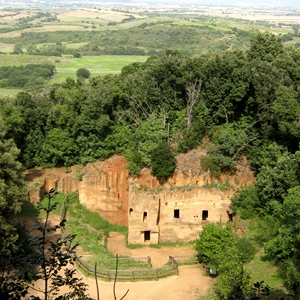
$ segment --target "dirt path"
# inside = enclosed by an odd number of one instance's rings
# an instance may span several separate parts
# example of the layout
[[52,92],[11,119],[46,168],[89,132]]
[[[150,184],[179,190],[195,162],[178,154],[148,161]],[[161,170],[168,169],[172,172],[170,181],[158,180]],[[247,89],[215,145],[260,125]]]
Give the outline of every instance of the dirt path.
[[[206,294],[208,289],[212,287],[214,280],[206,275],[199,265],[191,266],[179,266],[179,276],[175,275],[158,281],[134,282],[118,282],[116,290],[118,300],[129,288],[129,292],[125,299],[130,300],[140,299],[151,300],[159,299],[164,300],[196,300],[202,295]],[[159,249],[147,247],[136,249],[127,249],[125,235],[118,233],[111,233],[108,239],[108,250],[115,254],[137,257],[141,257],[150,256],[152,260],[152,264],[154,268],[163,266],[168,260],[169,255],[176,256],[188,256],[196,254],[191,246],[183,247],[163,247]],[[100,291],[100,299],[108,300],[113,299],[113,283],[99,281]],[[95,281],[90,278],[83,279],[90,287],[89,292],[92,297],[96,297],[96,290]]]
[[[198,265],[190,266],[179,266],[179,275],[176,275],[156,281],[130,282],[118,282],[116,285],[116,291],[117,299],[120,299],[126,292],[128,288],[130,293],[123,299],[128,300],[157,300],[195,300],[207,293],[208,289],[212,287],[214,280],[205,274],[202,268]],[[130,249],[126,248],[126,240],[124,235],[119,233],[111,233],[108,242],[108,249],[115,254],[137,257],[151,256],[154,268],[163,266],[168,260],[169,255],[178,256],[189,256],[195,253],[192,247],[165,247],[158,249],[147,247],[136,249]],[[101,300],[114,300],[113,287],[113,282],[105,282],[98,279]],[[88,286],[88,293],[90,297],[97,299],[97,291],[94,279],[85,276],[78,271],[79,275]],[[43,282],[36,282],[35,287],[42,286]],[[35,292],[32,292],[32,295],[39,295]]]
[[[116,288],[117,299],[120,299],[129,288],[129,292],[125,299],[128,300],[154,300],[158,299],[163,300],[197,300],[201,295],[205,295],[213,283],[213,279],[207,276],[205,276],[200,268],[195,266],[179,266],[179,276],[173,276],[157,281],[135,282],[125,282],[117,283]],[[109,299],[114,299],[113,294],[113,282],[105,282],[99,281],[100,295],[100,299],[111,300]],[[89,286],[89,293],[91,297],[96,298],[96,290],[95,281],[90,278],[85,278],[84,280]]]
[[108,241],[107,247],[109,251],[115,254],[126,256],[135,257],[145,257],[150,256],[151,258],[153,268],[157,268],[161,267],[168,262],[169,256],[191,256],[195,255],[195,251],[192,246],[180,247],[163,247],[159,249],[148,247],[141,248],[135,249],[130,249],[126,247],[126,240],[125,235],[115,232],[111,232]]

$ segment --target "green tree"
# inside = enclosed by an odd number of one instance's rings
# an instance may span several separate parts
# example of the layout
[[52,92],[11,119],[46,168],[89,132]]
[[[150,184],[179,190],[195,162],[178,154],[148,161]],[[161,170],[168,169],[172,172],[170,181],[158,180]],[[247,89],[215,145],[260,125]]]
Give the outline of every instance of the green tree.
[[299,185],[288,190],[288,194],[284,199],[283,204],[277,207],[276,215],[280,222],[277,235],[266,243],[264,248],[266,253],[270,258],[275,259],[281,267],[281,273],[286,283],[288,288],[298,300],[300,296],[300,239],[299,234],[300,228],[300,224],[299,220],[300,216],[300,187]]
[[216,129],[212,137],[212,141],[214,142],[214,146],[211,147],[208,152],[212,157],[212,161],[220,167],[221,171],[227,171],[234,172],[239,159],[243,151],[253,138],[248,135],[252,134],[247,132],[247,124],[242,121],[238,123],[223,124]]
[[279,157],[274,167],[268,166],[262,167],[260,172],[257,176],[256,186],[258,190],[258,196],[261,202],[263,208],[275,209],[277,204],[283,202],[283,200],[286,196],[289,189],[299,185],[300,179],[299,169],[300,157],[300,153],[298,150],[295,154],[285,153]]
[[77,70],[76,73],[77,77],[85,78],[89,78],[90,76],[90,71],[88,69],[84,68],[81,68]]
[[[46,195],[47,200],[45,204],[38,204],[37,209],[44,211],[46,215],[44,223],[37,221],[34,226],[36,236],[28,239],[30,252],[28,253],[17,248],[9,255],[7,255],[5,260],[1,260],[0,291],[1,299],[15,300],[19,300],[28,294],[29,288],[38,293],[30,297],[35,300],[62,299],[74,299],[91,300],[86,294],[87,290],[87,285],[78,278],[74,266],[76,259],[75,250],[78,244],[72,245],[72,242],[75,236],[71,235],[64,237],[53,238],[54,233],[64,228],[66,220],[62,220],[58,225],[50,225],[49,218],[50,214],[56,207],[58,203],[54,202],[55,189],[51,189]],[[37,280],[44,283],[41,287],[36,285]],[[63,286],[68,288],[67,292],[62,291]],[[21,244],[18,248],[22,248]]]
[[22,54],[23,52],[23,48],[21,44],[20,43],[16,43],[14,46],[14,49],[12,53],[15,54]]
[[217,270],[220,258],[216,259],[216,256],[222,253],[227,247],[231,248],[236,246],[236,239],[229,223],[225,228],[219,225],[211,223],[204,226],[202,231],[200,232],[199,237],[196,241],[195,249],[198,253],[200,261],[206,264],[211,265]]
[[78,153],[78,149],[74,139],[70,136],[68,132],[59,128],[54,128],[49,131],[44,142],[43,147],[42,145],[44,156],[44,162],[50,166],[69,166],[75,163]]
[[0,255],[9,253],[17,239],[15,228],[12,222],[12,218],[16,213],[20,211],[22,203],[26,200],[26,184],[23,173],[23,168],[21,164],[18,160],[19,151],[12,139],[5,139],[5,134],[4,123],[0,117],[0,232],[1,230],[0,239]]
[[160,179],[166,179],[173,174],[174,171],[176,167],[176,160],[173,153],[171,148],[168,144],[164,142],[160,142],[157,146],[153,151],[151,155],[152,174],[159,178]]
[[264,33],[260,32],[251,40],[251,43],[248,55],[251,59],[259,59],[268,61],[272,61],[275,57],[282,53],[284,49],[283,46],[281,37],[278,37],[273,34],[268,32]]
[[238,243],[239,239],[232,230],[230,223],[227,223],[225,227],[212,223],[205,225],[199,236],[195,244],[195,249],[198,253],[200,261],[206,264],[211,269],[217,271],[217,282],[214,288],[214,291],[218,299],[233,299],[231,300],[240,299],[244,299],[248,293],[249,289],[249,277],[245,271],[243,266],[246,258],[241,253],[244,249],[244,241]]

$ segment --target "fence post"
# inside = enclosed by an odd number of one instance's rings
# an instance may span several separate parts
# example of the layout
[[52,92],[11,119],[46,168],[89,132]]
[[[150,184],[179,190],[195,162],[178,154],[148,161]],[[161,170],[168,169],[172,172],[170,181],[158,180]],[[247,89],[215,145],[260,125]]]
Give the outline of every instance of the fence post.
[[158,280],[158,269],[156,269],[156,280]]
[[149,267],[152,267],[151,258],[150,256],[147,256],[148,263]]
[[134,271],[132,271],[132,280],[133,282],[135,278],[134,275]]
[[110,281],[110,273],[108,269],[107,273],[108,281]]

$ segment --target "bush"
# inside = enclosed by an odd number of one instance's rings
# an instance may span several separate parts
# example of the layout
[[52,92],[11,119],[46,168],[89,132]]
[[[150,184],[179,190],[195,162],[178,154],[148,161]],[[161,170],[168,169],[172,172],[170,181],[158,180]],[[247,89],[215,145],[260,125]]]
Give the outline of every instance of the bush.
[[82,57],[80,53],[79,52],[75,52],[73,55],[74,58],[81,58]]
[[251,186],[241,191],[232,198],[233,208],[234,212],[239,214],[240,215],[242,219],[251,219],[255,217],[259,211],[259,207],[262,205],[258,196],[258,191],[256,187],[255,186]]
[[125,156],[129,164],[128,167],[128,171],[130,175],[139,175],[140,173],[140,169],[141,169],[143,165],[143,161],[142,160],[143,158],[141,153],[137,151],[134,151],[127,153]]
[[90,71],[88,69],[84,68],[81,68],[77,70],[76,73],[77,77],[85,78],[89,78],[90,76]]
[[165,179],[172,175],[176,167],[176,160],[169,145],[168,144],[164,142],[160,142],[156,148],[153,151],[151,155],[152,174],[159,178],[160,179]]
[[239,254],[240,259],[242,262],[243,263],[247,263],[251,261],[254,258],[255,254],[255,248],[251,241],[245,237],[242,237],[237,239],[237,246]]
[[213,157],[211,156],[204,156],[200,158],[201,166],[205,171],[209,171],[211,176],[214,177],[219,177],[221,173],[221,169],[220,168],[214,161]]

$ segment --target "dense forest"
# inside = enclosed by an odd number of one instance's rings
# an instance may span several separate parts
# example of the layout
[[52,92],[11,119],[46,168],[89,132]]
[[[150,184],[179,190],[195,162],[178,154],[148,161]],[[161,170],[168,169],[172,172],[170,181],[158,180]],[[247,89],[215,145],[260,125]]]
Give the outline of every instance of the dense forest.
[[[171,50],[149,57],[145,63],[134,63],[123,68],[121,74],[92,78],[88,81],[67,79],[63,84],[46,88],[42,93],[20,92],[15,98],[1,98],[0,110],[6,132],[5,139],[13,139],[20,151],[19,159],[26,168],[41,166],[55,167],[86,163],[107,158],[115,153],[124,155],[129,163],[129,172],[136,175],[143,166],[152,167],[159,178],[165,178],[172,174],[174,167],[174,155],[198,147],[205,139],[212,143],[206,143],[208,155],[201,159],[202,166],[216,178],[223,172],[233,173],[241,156],[247,157],[257,178],[255,185],[242,190],[233,198],[233,210],[245,220],[259,215],[261,231],[258,236],[258,242],[263,246],[267,258],[279,265],[288,290],[296,297],[300,297],[300,240],[299,236],[300,196],[300,153],[299,149],[300,135],[299,127],[300,105],[300,50],[293,48],[284,48],[280,37],[267,33],[259,33],[252,38],[249,49],[204,54],[198,57],[189,57],[178,51]],[[218,299],[248,299],[240,288],[239,298],[235,298],[234,284],[227,282],[230,289]],[[243,269],[238,269],[235,279],[243,280]],[[167,158],[161,159],[164,154]]]
[[50,64],[29,64],[25,66],[6,66],[0,67],[0,88],[10,87],[14,87],[31,89],[35,89],[44,85],[45,80],[50,79],[54,74],[55,70],[55,66]]

